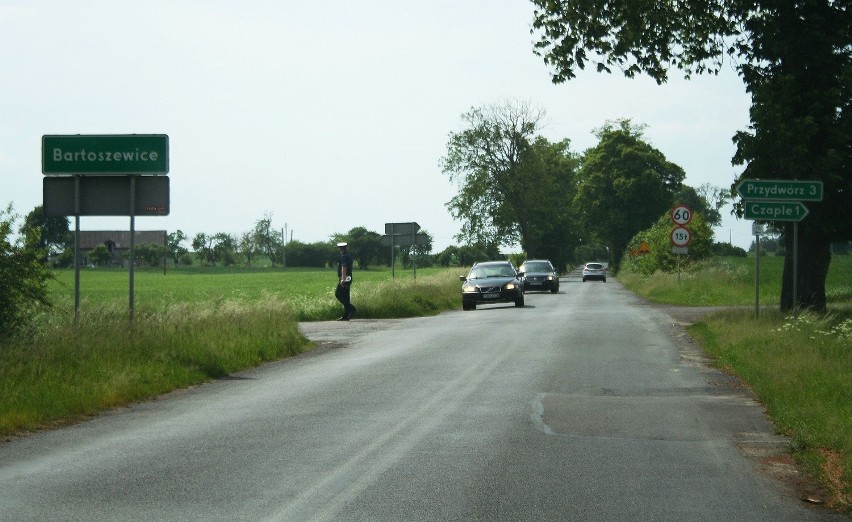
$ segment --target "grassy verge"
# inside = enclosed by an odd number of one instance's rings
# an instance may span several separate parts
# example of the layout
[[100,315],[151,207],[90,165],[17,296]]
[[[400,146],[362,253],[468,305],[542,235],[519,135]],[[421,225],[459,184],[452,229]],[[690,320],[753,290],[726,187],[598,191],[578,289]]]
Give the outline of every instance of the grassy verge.
[[[735,374],[748,383],[765,406],[778,431],[792,437],[794,457],[821,480],[829,496],[829,505],[842,511],[852,512],[852,290],[852,259],[840,257],[833,260],[827,283],[829,313],[820,315],[802,313],[795,319],[776,311],[780,290],[780,260],[769,260],[768,272],[776,274],[778,279],[766,279],[761,285],[763,311],[758,321],[753,314],[734,311],[715,314],[690,327],[690,332],[720,367]],[[754,304],[754,272],[748,268],[755,260],[726,260],[707,261],[679,278],[672,274],[657,274],[647,277],[622,273],[618,279],[635,292],[655,302],[670,304],[713,306]]]
[[[68,281],[74,274],[60,273],[52,288],[56,307],[36,319],[30,331],[16,339],[0,345],[0,435],[8,435],[70,422],[96,413],[218,378],[269,361],[290,356],[312,348],[298,329],[298,321],[339,317],[340,306],[333,297],[335,274],[328,271],[290,271],[285,272],[199,273],[168,274],[145,272],[135,281],[140,292],[133,324],[128,321],[127,272],[88,273],[81,283],[84,297],[76,324],[73,317],[73,299],[68,295]],[[352,297],[360,318],[404,317],[431,314],[461,305],[457,271],[435,270],[391,279],[390,272],[360,272]]]

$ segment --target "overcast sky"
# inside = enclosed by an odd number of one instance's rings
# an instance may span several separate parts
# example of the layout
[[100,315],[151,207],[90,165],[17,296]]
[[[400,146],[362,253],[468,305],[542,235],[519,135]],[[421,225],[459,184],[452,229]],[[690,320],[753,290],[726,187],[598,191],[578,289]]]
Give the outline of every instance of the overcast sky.
[[[687,172],[686,184],[728,187],[742,169],[731,165],[734,132],[747,129],[749,98],[732,67],[719,76],[684,80],[674,71],[670,83],[661,87],[646,77],[632,80],[583,70],[568,84],[553,85],[546,65],[532,51],[533,5],[525,0],[431,0],[427,2],[332,0],[313,2],[286,0],[174,0],[122,1],[0,0],[0,205],[11,203],[21,216],[42,203],[41,136],[47,134],[168,134],[170,151],[171,215],[136,218],[136,230],[180,229],[187,233],[245,233],[268,212],[276,229],[287,227],[293,238],[310,244],[359,225],[383,234],[385,222],[416,222],[434,236],[436,252],[453,243],[460,227],[444,206],[458,189],[439,169],[449,133],[464,129],[460,116],[473,107],[520,100],[547,112],[543,135],[552,141],[569,138],[576,153],[597,144],[593,132],[609,120],[628,118],[646,126],[645,139]],[[731,218],[729,205],[715,239],[747,248],[752,239],[750,222]],[[129,230],[129,218],[83,217],[80,228]]]

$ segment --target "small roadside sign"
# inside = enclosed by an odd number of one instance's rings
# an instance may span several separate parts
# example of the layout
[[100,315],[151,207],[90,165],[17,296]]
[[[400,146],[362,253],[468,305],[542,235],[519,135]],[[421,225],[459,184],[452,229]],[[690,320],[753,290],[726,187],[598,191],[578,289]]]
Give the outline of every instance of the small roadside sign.
[[688,206],[684,205],[678,205],[673,208],[671,212],[671,218],[674,223],[678,225],[684,226],[690,223],[692,219],[693,214],[691,210]]
[[691,234],[688,228],[680,226],[674,228],[671,232],[670,237],[672,245],[679,247],[685,247],[690,243],[691,239]]

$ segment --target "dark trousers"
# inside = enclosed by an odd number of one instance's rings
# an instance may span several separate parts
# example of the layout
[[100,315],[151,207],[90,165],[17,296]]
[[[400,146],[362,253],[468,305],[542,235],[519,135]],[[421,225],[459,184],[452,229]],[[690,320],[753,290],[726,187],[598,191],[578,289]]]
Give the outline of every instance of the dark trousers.
[[344,310],[343,315],[347,316],[351,315],[354,309],[350,301],[350,296],[351,284],[338,284],[335,292],[335,296],[338,301],[343,305]]

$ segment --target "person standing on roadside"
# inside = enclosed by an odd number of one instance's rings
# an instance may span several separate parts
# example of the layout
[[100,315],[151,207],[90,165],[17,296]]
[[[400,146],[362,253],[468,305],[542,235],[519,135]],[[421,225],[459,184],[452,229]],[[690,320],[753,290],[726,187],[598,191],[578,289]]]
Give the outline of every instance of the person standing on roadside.
[[357,310],[350,302],[350,293],[351,289],[353,260],[351,255],[348,251],[348,244],[344,242],[337,243],[340,253],[340,259],[338,265],[338,284],[334,295],[343,306],[343,314],[337,321],[348,321]]

